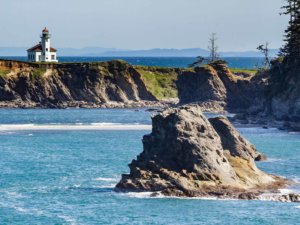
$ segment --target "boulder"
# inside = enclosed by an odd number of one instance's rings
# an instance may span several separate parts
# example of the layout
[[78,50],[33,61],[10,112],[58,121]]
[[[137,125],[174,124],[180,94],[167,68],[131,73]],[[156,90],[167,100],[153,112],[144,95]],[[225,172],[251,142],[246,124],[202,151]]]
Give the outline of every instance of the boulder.
[[252,199],[258,196],[262,191],[276,188],[285,184],[285,180],[279,177],[267,174],[258,169],[253,159],[257,157],[256,148],[243,138],[232,126],[227,119],[221,118],[217,118],[209,120],[202,114],[200,105],[190,105],[177,108],[168,109],[157,115],[152,118],[153,129],[151,134],[144,136],[143,141],[144,150],[137,158],[130,163],[130,174],[123,175],[121,180],[116,187],[116,191],[159,192],[165,195],[172,196],[183,196],[187,197],[206,196],[229,197],[247,199]]

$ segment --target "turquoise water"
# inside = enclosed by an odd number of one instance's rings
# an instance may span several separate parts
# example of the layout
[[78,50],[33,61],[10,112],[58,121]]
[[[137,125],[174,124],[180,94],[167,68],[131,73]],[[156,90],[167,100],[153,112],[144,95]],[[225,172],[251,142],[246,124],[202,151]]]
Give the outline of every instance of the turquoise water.
[[[143,135],[150,132],[149,130],[134,130],[126,131],[114,130],[113,125],[111,130],[101,130],[101,124],[105,123],[140,124],[150,124],[150,113],[143,110],[82,109],[62,110],[11,110],[1,109],[0,117],[0,224],[121,224],[249,224],[299,224],[300,204],[259,201],[207,200],[195,199],[159,198],[150,198],[148,194],[120,194],[113,191],[114,186],[120,178],[120,174],[128,172],[127,164],[142,151],[141,139]],[[259,150],[267,154],[270,159],[266,162],[258,163],[259,167],[271,173],[276,173],[297,181],[300,177],[300,134],[281,131],[274,129],[250,128],[239,128],[241,132],[255,144]],[[79,129],[70,131],[46,129],[42,131],[24,130],[13,130],[8,127],[14,124],[21,124],[25,127],[29,124],[43,124],[50,127],[56,124],[63,124],[67,127],[76,125]],[[98,125],[100,130],[80,130],[80,124],[92,126]],[[2,124],[8,124],[4,131]],[[297,192],[299,187],[293,187]]]
[[[188,67],[189,64],[195,62],[196,58],[192,57],[58,57],[60,62],[87,62],[108,61],[113,60],[120,59],[124,60],[133,65],[153,66],[170,67]],[[228,62],[229,67],[234,68],[239,68],[252,69],[258,66],[262,66],[264,59],[259,57],[227,57],[223,58]],[[0,57],[1,58],[26,61],[28,59],[25,57]]]

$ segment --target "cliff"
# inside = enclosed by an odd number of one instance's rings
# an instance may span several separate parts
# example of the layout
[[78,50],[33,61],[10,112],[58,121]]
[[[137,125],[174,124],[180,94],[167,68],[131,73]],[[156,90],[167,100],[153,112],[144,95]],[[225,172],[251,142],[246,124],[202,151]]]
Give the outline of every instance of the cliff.
[[122,61],[117,61],[93,63],[68,63],[46,64],[30,63],[4,60],[0,60],[0,106],[25,107],[56,107],[81,106],[83,105],[95,107],[108,102],[120,102],[125,103],[129,102],[150,101],[156,101],[157,99],[146,87],[139,72],[132,66]]
[[286,122],[285,125],[286,128],[300,131],[300,66],[298,65],[291,66],[287,65],[283,62],[282,63],[279,59],[274,61],[271,69],[269,72],[269,84],[266,89],[266,102],[263,115],[271,115],[277,120]]
[[263,80],[253,79],[256,77],[253,73],[246,76],[238,71],[237,75],[231,72],[231,70],[224,64],[210,64],[205,66],[196,68],[189,71],[183,72],[179,75],[177,83],[179,99],[181,104],[194,103],[198,103],[204,108],[210,108],[216,111],[243,112],[251,106],[252,106],[252,111],[261,110],[263,102],[261,100],[264,96],[264,85]]
[[259,195],[265,192],[273,191],[284,185],[287,181],[279,177],[265,173],[256,167],[254,159],[260,159],[259,154],[253,145],[243,138],[227,119],[221,117],[208,120],[201,112],[201,107],[197,105],[192,105],[167,110],[153,117],[152,122],[153,126],[152,133],[144,136],[143,141],[144,151],[129,165],[131,174],[123,175],[121,180],[116,187],[117,191],[160,192],[165,195],[172,196],[199,197],[209,197],[251,199],[259,198]]

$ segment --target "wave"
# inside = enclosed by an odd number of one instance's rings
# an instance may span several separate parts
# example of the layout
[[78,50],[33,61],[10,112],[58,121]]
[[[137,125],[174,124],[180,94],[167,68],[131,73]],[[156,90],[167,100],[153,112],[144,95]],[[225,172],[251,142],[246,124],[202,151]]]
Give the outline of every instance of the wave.
[[300,178],[298,177],[294,178],[293,177],[293,181],[298,184],[300,184]]
[[110,123],[101,123],[81,124],[76,123],[78,124],[1,124],[0,127],[0,135],[2,132],[6,132],[6,134],[10,131],[37,131],[58,130],[65,130],[63,131],[74,130],[151,130],[152,126],[151,125],[139,124],[132,124]]
[[16,133],[14,132],[8,132],[0,131],[0,135],[11,135]]
[[40,209],[36,208],[25,208],[22,204],[22,206],[17,205],[19,204],[9,203],[0,203],[0,206],[4,208],[9,208],[13,209],[18,212],[22,214],[30,215],[35,216],[42,216],[50,218],[55,218],[55,217],[59,218],[63,220],[67,223],[71,225],[76,225],[77,221],[73,218],[69,216],[65,215],[56,215],[53,213],[49,213]]
[[58,217],[64,220],[71,225],[75,225],[76,224],[76,220],[73,218],[69,216],[65,215],[58,215]]
[[[201,200],[226,201],[238,201],[238,199],[228,198],[222,198],[222,199],[215,197],[184,197],[170,196],[166,196],[164,195],[160,192],[127,192],[125,193],[121,193],[121,195],[132,198],[138,198],[145,199],[149,198],[154,199],[172,199],[191,200]],[[118,194],[120,194],[119,192]]]
[[95,181],[101,181],[112,182],[116,182],[120,179],[118,178],[108,178],[101,177],[93,179]]

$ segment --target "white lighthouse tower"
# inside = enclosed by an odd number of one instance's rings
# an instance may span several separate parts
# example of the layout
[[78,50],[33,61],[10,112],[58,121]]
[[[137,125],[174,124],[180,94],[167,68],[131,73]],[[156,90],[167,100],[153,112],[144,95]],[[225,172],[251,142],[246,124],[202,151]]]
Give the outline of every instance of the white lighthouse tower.
[[56,52],[58,51],[57,50],[51,47],[51,34],[50,34],[48,29],[45,27],[42,32],[41,37],[40,35],[41,41],[41,42],[33,47],[27,50],[28,56],[28,61],[37,62],[58,62]]
[[46,62],[50,61],[50,43],[51,33],[50,35],[48,28],[47,30],[46,26],[42,32],[42,35],[39,37],[41,37],[42,53],[42,61]]

